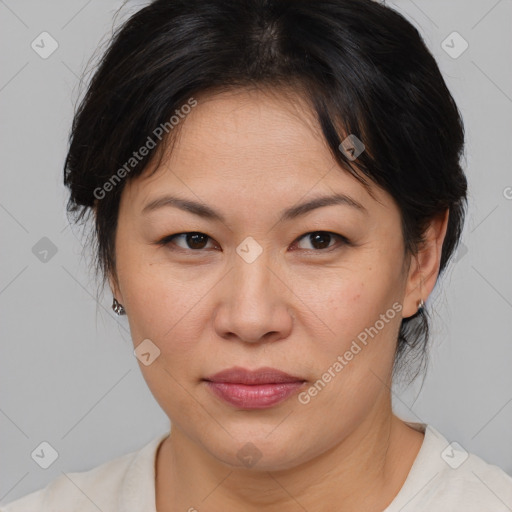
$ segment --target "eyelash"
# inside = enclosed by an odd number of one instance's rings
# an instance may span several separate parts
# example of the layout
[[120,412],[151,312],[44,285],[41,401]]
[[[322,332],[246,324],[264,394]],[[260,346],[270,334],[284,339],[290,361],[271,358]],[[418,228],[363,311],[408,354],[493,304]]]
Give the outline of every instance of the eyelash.
[[[303,249],[309,252],[323,253],[330,252],[334,250],[340,249],[344,246],[350,246],[352,245],[351,241],[342,235],[327,231],[321,231],[319,230],[306,233],[297,238],[294,242],[294,244],[300,241],[310,235],[317,234],[326,234],[338,239],[340,245],[336,246],[336,245],[321,249]],[[185,232],[169,235],[157,242],[158,245],[167,247],[174,251],[174,250],[179,251],[201,253],[205,251],[205,249],[185,249],[176,245],[175,248],[171,248],[172,240],[180,236],[189,235],[203,235],[207,237],[207,242],[214,239],[204,233],[194,231],[192,232]]]

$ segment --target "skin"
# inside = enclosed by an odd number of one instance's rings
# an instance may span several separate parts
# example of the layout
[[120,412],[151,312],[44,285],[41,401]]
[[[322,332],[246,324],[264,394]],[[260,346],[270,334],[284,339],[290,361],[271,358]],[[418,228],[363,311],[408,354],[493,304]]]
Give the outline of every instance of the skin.
[[[160,349],[160,355],[148,366],[138,363],[149,388],[172,423],[171,434],[160,445],[156,460],[156,510],[261,511],[332,510],[335,502],[337,511],[382,511],[399,493],[424,438],[392,413],[390,392],[392,367],[400,321],[416,312],[420,298],[426,300],[436,282],[448,213],[433,220],[426,233],[426,243],[416,255],[406,258],[400,224],[400,211],[390,195],[372,184],[372,197],[359,182],[336,164],[308,107],[293,93],[244,89],[204,97],[181,124],[177,142],[151,178],[148,172],[127,182],[122,193],[116,237],[116,275],[109,278],[113,293],[126,310],[135,347],[148,338]],[[348,349],[357,335],[375,323],[397,301],[403,308],[307,405],[299,402],[296,395],[268,409],[250,410],[232,407],[213,395],[201,379],[234,365],[252,369],[267,365],[307,379],[306,390]],[[143,216],[142,210],[148,202],[167,193],[206,204],[224,215],[224,222],[207,219],[168,205]],[[327,205],[288,221],[277,221],[282,210],[316,197],[341,191],[363,205],[366,213],[346,205]],[[207,234],[201,249],[193,249],[182,236],[161,247],[156,243],[167,235],[194,231]],[[263,248],[259,258],[248,264],[235,250],[250,235]],[[322,230],[346,236],[351,246],[333,236],[325,250],[304,234]],[[236,455],[250,441],[262,455],[253,467],[244,466]]]

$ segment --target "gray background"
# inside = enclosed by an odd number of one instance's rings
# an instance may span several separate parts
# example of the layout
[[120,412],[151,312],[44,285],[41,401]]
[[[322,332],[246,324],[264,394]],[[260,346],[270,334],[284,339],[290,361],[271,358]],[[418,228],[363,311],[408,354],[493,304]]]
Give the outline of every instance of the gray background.
[[[82,255],[83,236],[80,229],[69,227],[65,214],[66,192],[62,184],[62,169],[74,104],[79,97],[79,79],[95,50],[109,39],[120,1],[92,0],[28,1],[0,0],[1,44],[0,106],[2,112],[0,214],[2,245],[0,273],[1,337],[2,341],[0,423],[0,503],[6,503],[43,486],[63,472],[86,470],[141,446],[168,428],[168,420],[147,388],[135,359],[126,317],[117,318],[110,309],[111,297],[108,293],[97,304],[95,279],[88,269],[92,258]],[[512,241],[512,197],[511,148],[512,80],[511,37],[512,4],[511,0],[397,0],[391,3],[417,27],[437,60],[464,117],[467,133],[465,165],[469,182],[469,210],[460,251],[426,305],[434,312],[430,372],[406,390],[394,389],[395,411],[406,419],[430,423],[451,440],[512,474],[512,275],[510,268]],[[37,466],[30,454],[45,440],[57,450],[59,457],[47,470]],[[455,30],[470,44],[467,50],[455,59],[446,53],[440,44]],[[58,49],[44,60],[30,46],[46,30],[58,43]],[[48,237],[58,252],[37,254],[49,242],[41,238]],[[137,3],[133,2],[122,9],[117,25]],[[460,41],[447,39],[454,52],[461,48]]]

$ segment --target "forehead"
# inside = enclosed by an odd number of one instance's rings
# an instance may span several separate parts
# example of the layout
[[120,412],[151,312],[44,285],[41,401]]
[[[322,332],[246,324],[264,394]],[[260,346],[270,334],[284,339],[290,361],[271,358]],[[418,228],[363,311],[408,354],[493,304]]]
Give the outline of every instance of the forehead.
[[168,162],[170,167],[206,168],[220,172],[233,179],[255,176],[278,179],[293,175],[293,171],[310,169],[313,175],[316,168],[321,171],[328,162],[333,162],[312,114],[302,98],[290,91],[266,91],[242,89],[236,91],[200,98],[197,105],[184,121],[174,148]]
[[142,176],[128,182],[125,196],[130,196],[129,204],[141,210],[146,202],[160,192],[179,190],[196,199],[219,198],[226,197],[232,206],[233,193],[256,208],[274,201],[281,205],[286,197],[296,201],[309,193],[344,192],[360,202],[373,200],[363,186],[345,170],[341,169],[333,157],[322,134],[314,113],[299,95],[289,90],[269,91],[242,89],[198,98],[197,105],[181,121],[176,136],[154,175],[150,167]]

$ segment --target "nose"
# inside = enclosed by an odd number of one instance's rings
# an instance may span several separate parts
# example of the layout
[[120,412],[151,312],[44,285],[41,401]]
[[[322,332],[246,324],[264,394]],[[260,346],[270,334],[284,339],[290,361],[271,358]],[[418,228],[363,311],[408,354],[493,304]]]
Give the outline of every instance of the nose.
[[220,337],[227,339],[236,339],[248,343],[257,343],[275,341],[288,337],[293,326],[293,318],[290,313],[291,305],[289,301],[293,295],[277,268],[270,268],[268,259],[262,255],[250,264],[237,256],[233,267],[223,280],[221,286],[216,289],[217,297],[217,306],[215,310],[213,322],[215,330]]

